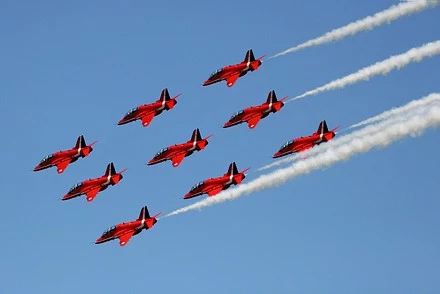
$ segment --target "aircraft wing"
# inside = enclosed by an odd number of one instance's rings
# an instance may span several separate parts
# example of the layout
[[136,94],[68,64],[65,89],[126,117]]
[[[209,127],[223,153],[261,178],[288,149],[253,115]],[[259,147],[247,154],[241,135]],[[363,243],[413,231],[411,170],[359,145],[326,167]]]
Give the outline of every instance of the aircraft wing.
[[219,193],[223,190],[223,187],[222,186],[218,186],[213,189],[207,192],[208,196],[213,196]]
[[259,122],[261,120],[262,116],[263,115],[259,114],[258,115],[253,117],[247,121],[248,123],[248,127],[251,129],[255,128]]
[[230,76],[226,79],[227,85],[228,87],[232,87],[240,76],[240,72],[236,73]]
[[154,117],[154,112],[151,112],[141,118],[142,122],[142,124],[145,128],[146,127],[150,124]]
[[93,201],[96,196],[100,191],[101,187],[97,187],[91,190],[86,193],[86,200],[89,202]]
[[173,167],[176,167],[180,165],[180,164],[183,160],[185,156],[185,153],[182,153],[180,154],[171,158]]
[[72,160],[68,159],[66,160],[65,160],[57,164],[57,170],[58,174],[60,174],[64,172],[64,171],[70,163],[71,161]]
[[130,231],[125,233],[119,237],[120,245],[121,246],[127,245],[126,244],[131,238],[134,234],[135,231],[133,230]]
[[309,144],[307,144],[301,145],[294,149],[294,151],[299,152],[305,151],[312,148],[315,145],[311,143]]

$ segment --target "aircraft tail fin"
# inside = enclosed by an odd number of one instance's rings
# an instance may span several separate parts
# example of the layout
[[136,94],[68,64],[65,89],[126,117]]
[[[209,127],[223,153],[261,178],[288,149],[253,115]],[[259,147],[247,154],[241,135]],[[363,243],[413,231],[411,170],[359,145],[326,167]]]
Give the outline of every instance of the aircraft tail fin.
[[267,104],[273,103],[278,101],[274,90],[270,91],[267,98],[266,103]]
[[105,176],[111,176],[116,174],[116,172],[113,162],[112,162],[108,164],[106,169]]
[[253,53],[252,49],[249,49],[246,54],[244,61],[245,62],[250,62],[255,61],[255,57]]
[[80,135],[77,139],[76,143],[75,148],[76,149],[87,147],[85,140],[83,136],[84,135]]
[[138,220],[142,220],[149,219],[150,217],[150,216],[147,206],[145,206],[141,209]]
[[198,128],[197,128],[193,131],[190,142],[197,142],[202,140],[202,138],[200,132]]
[[227,173],[225,175],[229,176],[231,175],[235,175],[239,173],[235,162],[232,162],[229,166]]
[[329,131],[328,128],[327,124],[325,120],[321,121],[317,130],[315,134],[320,134],[327,133]]
[[162,90],[160,98],[160,101],[167,101],[171,99],[167,88],[166,88]]

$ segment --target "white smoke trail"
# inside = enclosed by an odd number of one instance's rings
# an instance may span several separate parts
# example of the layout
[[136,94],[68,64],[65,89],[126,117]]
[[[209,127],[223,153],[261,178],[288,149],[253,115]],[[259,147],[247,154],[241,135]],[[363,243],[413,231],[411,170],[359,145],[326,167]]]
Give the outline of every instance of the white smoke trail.
[[422,45],[421,47],[413,48],[402,54],[396,55],[384,60],[363,68],[354,73],[330,82],[325,85],[312,90],[288,100],[289,101],[300,99],[309,96],[317,94],[322,92],[340,88],[356,83],[360,81],[365,81],[377,75],[385,75],[395,69],[399,69],[407,65],[412,62],[419,62],[426,57],[431,57],[440,53],[440,40],[439,40]]
[[400,115],[413,109],[436,101],[440,101],[440,94],[437,93],[433,93],[422,99],[414,100],[403,106],[386,111],[374,117],[364,120],[349,127],[349,129],[358,127],[373,123],[379,121],[387,119],[393,116]]
[[[376,125],[381,130],[369,136],[360,137],[354,136],[345,144],[337,147],[331,146],[330,142],[325,145],[327,150],[315,156],[297,162],[286,168],[279,169],[265,175],[263,175],[248,183],[242,184],[233,189],[227,190],[214,197],[210,197],[188,206],[176,210],[166,215],[166,217],[210,206],[248,194],[279,185],[298,176],[307,174],[315,170],[326,168],[338,162],[347,160],[358,154],[367,152],[374,147],[385,147],[392,143],[409,135],[413,136],[420,135],[427,128],[436,126],[440,124],[440,105],[422,108],[417,115],[409,114],[406,119],[392,124],[384,129],[383,125],[386,121],[381,122]],[[354,134],[349,134],[344,137],[349,137]],[[368,128],[373,126],[366,126]]]
[[[380,114],[362,121],[351,126],[348,129],[366,125],[380,121],[387,120],[379,127],[385,128],[390,125],[400,121],[404,121],[409,112],[418,114],[420,108],[426,106],[434,106],[440,102],[440,93],[433,93],[425,97],[418,99],[412,101],[403,106],[391,109]],[[257,171],[265,170],[277,166],[295,161],[303,157],[308,156],[306,157],[312,156],[321,152],[323,144],[321,144],[305,152],[295,154],[266,165],[258,169]],[[378,126],[375,125],[369,128],[364,128],[351,135],[359,137],[367,136],[381,130]],[[335,146],[346,144],[352,137],[345,136],[331,143],[333,144],[338,144]]]
[[339,40],[345,37],[356,34],[360,32],[373,29],[373,28],[390,22],[404,16],[423,11],[428,8],[433,7],[438,4],[439,0],[416,0],[418,1],[404,2],[397,5],[394,5],[385,10],[379,12],[371,16],[368,16],[362,19],[328,32],[321,36],[281,52],[269,58],[274,58],[310,47]]

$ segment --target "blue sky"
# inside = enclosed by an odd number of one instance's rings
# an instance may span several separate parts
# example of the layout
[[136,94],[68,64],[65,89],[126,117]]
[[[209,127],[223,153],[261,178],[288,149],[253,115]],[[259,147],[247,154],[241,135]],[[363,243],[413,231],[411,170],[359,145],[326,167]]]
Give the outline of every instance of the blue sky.
[[[247,49],[252,48],[256,56],[269,56],[353,21],[387,8],[397,1],[191,1],[169,1],[8,1],[0,3],[0,110],[2,145],[0,228],[3,233],[3,244],[0,251],[0,293],[7,293],[121,293],[162,292],[225,293],[435,293],[438,289],[440,256],[438,178],[438,130],[428,130],[422,137],[406,139],[385,149],[371,151],[328,169],[297,178],[281,186],[196,212],[187,213],[159,221],[153,229],[137,235],[122,249],[116,241],[99,245],[92,244],[108,226],[137,218],[142,205],[148,205],[151,213],[171,211],[198,200],[182,200],[183,195],[198,181],[223,174],[231,161],[236,161],[240,170],[249,166],[253,169],[245,181],[257,176],[256,169],[272,161],[271,156],[285,141],[314,132],[320,120],[326,119],[330,128],[340,125],[345,127],[383,111],[438,90],[440,59],[436,56],[368,81],[287,104],[280,112],[263,119],[254,131],[242,125],[227,129],[220,128],[235,111],[264,101],[273,88],[279,97],[297,95],[393,55],[438,39],[440,31],[440,8],[434,8],[337,42],[312,48],[265,61],[259,70],[243,77],[230,89],[223,83],[205,87],[200,86],[211,72],[222,66],[241,61]],[[121,183],[99,194],[93,202],[87,203],[83,197],[64,202],[59,200],[74,183],[102,174],[111,160],[118,170],[128,168]],[[144,165],[160,148],[188,140],[197,126],[203,135],[215,134],[206,149],[187,158],[176,169],[168,162],[153,166]],[[156,100],[165,86],[174,95],[182,93],[175,108],[155,118],[147,129],[138,122],[118,127],[116,122],[132,107]],[[59,176],[54,168],[32,173],[32,169],[46,154],[73,147],[79,134],[84,135],[87,142],[98,141],[91,155],[72,164]]]

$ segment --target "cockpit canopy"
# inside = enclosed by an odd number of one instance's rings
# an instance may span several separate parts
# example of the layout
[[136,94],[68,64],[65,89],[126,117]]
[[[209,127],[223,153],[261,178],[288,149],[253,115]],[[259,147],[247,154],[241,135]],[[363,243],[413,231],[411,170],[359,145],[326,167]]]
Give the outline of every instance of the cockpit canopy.
[[195,190],[199,187],[204,184],[204,181],[202,181],[198,183],[193,186],[190,191],[194,191]]
[[155,157],[158,157],[159,156],[168,150],[168,148],[164,148],[162,149],[156,153]]
[[82,185],[84,183],[80,182],[82,183],[78,183],[71,187],[69,191],[70,192],[71,192]]
[[293,145],[294,140],[291,140],[287,142],[279,149],[281,150],[291,145],[292,143]]
[[210,78],[219,73],[222,72],[223,69],[221,68],[215,71],[211,74]]
[[239,110],[241,111],[238,111],[231,116],[231,119],[234,119],[235,118],[244,112],[244,110]]
[[138,107],[135,107],[133,108],[126,113],[125,117],[129,116],[133,113],[138,110]]
[[52,157],[53,157],[53,154],[49,154],[51,155],[47,155],[46,157],[42,159],[40,163],[42,163],[46,161]]
[[114,230],[115,230],[116,226],[113,226],[109,228],[104,231],[102,235],[104,236],[105,235],[109,233]]

